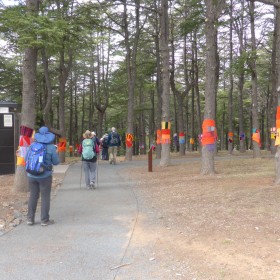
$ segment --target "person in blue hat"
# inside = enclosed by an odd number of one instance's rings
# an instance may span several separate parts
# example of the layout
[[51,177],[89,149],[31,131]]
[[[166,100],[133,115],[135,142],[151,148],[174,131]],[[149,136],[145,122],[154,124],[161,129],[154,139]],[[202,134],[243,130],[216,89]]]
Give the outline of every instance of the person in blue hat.
[[42,126],[39,130],[39,132],[34,134],[35,142],[42,143],[46,149],[45,155],[43,161],[44,161],[44,165],[48,167],[42,174],[36,175],[27,173],[29,182],[30,194],[28,204],[27,225],[33,225],[35,221],[35,215],[39,197],[41,193],[41,226],[47,226],[54,223],[54,221],[50,219],[49,215],[50,207],[50,201],[52,181],[52,172],[53,174],[52,165],[59,165],[59,159],[56,147],[53,143],[55,139],[55,135],[49,131],[48,127]]

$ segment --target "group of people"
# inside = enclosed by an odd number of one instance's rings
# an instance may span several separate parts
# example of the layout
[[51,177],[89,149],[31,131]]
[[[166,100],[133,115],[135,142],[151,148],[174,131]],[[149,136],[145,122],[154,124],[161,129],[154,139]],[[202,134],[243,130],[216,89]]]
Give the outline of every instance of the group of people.
[[[53,224],[55,220],[51,220],[49,216],[50,206],[50,201],[52,181],[52,166],[60,164],[56,146],[54,145],[55,135],[49,131],[48,127],[42,126],[34,136],[34,143],[41,143],[44,148],[44,152],[38,156],[37,162],[35,162],[35,165],[41,165],[46,167],[42,173],[33,173],[27,169],[27,173],[30,191],[30,194],[28,203],[27,224],[32,226],[35,222],[35,215],[39,198],[41,193],[41,226],[47,226]],[[85,176],[85,181],[87,189],[95,189],[96,178],[97,161],[101,147],[102,151],[101,159],[108,160],[110,164],[116,164],[116,159],[118,148],[121,144],[120,136],[119,135],[114,127],[112,127],[111,131],[108,135],[107,133],[99,140],[95,133],[87,130],[83,134],[83,140],[79,146],[78,153],[81,155],[83,168]],[[28,158],[31,153],[27,153],[25,160],[27,166],[31,160]],[[32,152],[34,160],[36,152]]]
[[116,159],[118,148],[121,144],[120,136],[119,135],[114,127],[112,127],[111,131],[108,135],[107,133],[99,140],[95,133],[88,130],[83,134],[83,140],[79,146],[78,151],[82,158],[83,166],[85,177],[85,181],[87,189],[95,189],[96,180],[97,160],[101,149],[102,150],[101,157],[102,160],[109,160],[109,164],[116,164]]

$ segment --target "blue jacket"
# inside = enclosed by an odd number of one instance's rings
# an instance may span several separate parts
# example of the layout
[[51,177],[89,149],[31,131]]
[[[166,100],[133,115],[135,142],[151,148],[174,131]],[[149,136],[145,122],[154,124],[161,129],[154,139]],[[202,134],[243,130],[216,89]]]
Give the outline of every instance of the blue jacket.
[[[56,147],[52,144],[46,144],[46,147],[47,149],[45,161],[44,161],[47,166],[52,165],[58,165],[60,161],[58,155],[56,151]],[[37,178],[46,178],[52,175],[53,171],[51,170],[46,170],[43,174],[39,175],[32,175],[28,173],[27,172],[28,177]]]

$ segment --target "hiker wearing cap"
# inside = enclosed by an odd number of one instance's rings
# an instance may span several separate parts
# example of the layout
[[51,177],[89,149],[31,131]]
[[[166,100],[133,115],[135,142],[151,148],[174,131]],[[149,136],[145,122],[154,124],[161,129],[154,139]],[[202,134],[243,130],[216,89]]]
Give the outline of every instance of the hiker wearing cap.
[[[50,207],[50,200],[52,181],[52,175],[53,171],[52,166],[59,164],[59,158],[56,149],[55,145],[53,143],[55,139],[55,135],[49,131],[48,127],[42,126],[39,130],[39,132],[34,135],[35,142],[32,143],[26,156],[26,169],[29,183],[30,193],[28,204],[27,225],[33,225],[35,221],[35,216],[38,200],[41,193],[41,226],[47,226],[54,223],[54,221],[50,219],[49,215]],[[42,152],[37,156],[36,152],[38,149],[38,147],[42,147]],[[40,170],[36,170],[35,166],[39,166],[37,165],[41,165]]]
[[119,136],[118,132],[117,132],[115,127],[112,127],[111,131],[109,134],[107,142],[109,147],[108,151],[109,153],[109,163],[112,164],[116,164],[116,159],[118,148],[121,144],[120,136]]
[[94,137],[94,134],[88,130],[86,130],[86,131],[83,135],[83,140],[79,147],[78,152],[82,156],[82,160],[83,168],[85,176],[85,181],[87,189],[94,189],[95,187],[96,176],[97,162],[97,154],[99,151],[98,146]]

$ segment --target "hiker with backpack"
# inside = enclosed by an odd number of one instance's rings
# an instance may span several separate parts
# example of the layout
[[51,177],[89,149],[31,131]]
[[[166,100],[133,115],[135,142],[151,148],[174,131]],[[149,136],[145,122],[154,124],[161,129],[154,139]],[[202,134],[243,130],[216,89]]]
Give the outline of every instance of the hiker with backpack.
[[109,150],[109,163],[112,164],[116,164],[116,158],[118,150],[118,148],[121,144],[120,136],[119,136],[118,132],[117,132],[115,127],[112,127],[111,131],[109,134],[107,142],[109,147],[108,152]]
[[59,165],[59,159],[55,145],[53,143],[55,139],[55,135],[49,131],[48,127],[42,126],[39,130],[39,132],[34,134],[35,141],[30,145],[29,149],[25,158],[27,175],[29,183],[30,193],[28,204],[27,223],[29,225],[33,225],[35,221],[35,215],[38,202],[41,193],[41,226],[47,226],[53,224],[54,220],[50,220],[49,214],[50,208],[50,200],[52,181],[53,165]]
[[99,140],[101,140],[102,154],[101,159],[104,160],[109,160],[108,147],[109,149],[108,142],[108,135],[106,132],[101,139]]
[[85,177],[85,181],[87,189],[94,189],[95,187],[96,178],[97,162],[97,157],[99,152],[99,148],[95,137],[93,133],[88,130],[86,130],[86,131],[83,135],[84,140],[83,138],[82,142],[79,147],[78,152],[82,157],[82,161]]

